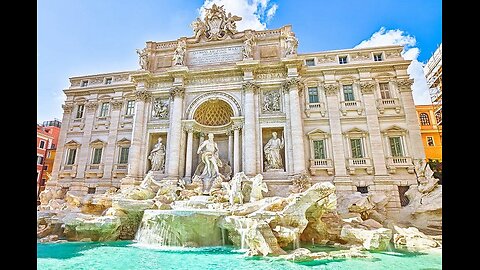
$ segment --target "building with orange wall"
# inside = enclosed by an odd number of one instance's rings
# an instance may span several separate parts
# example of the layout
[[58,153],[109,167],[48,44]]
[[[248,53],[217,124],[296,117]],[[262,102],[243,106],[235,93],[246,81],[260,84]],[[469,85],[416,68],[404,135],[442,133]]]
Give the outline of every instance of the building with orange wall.
[[52,121],[46,121],[41,125],[37,125],[37,195],[44,189],[45,183],[48,179],[52,172],[56,149],[58,144],[58,140],[60,132],[61,124],[60,120],[54,120]]
[[427,159],[442,161],[442,125],[437,122],[437,118],[435,114],[435,107],[432,105],[416,105],[417,116],[421,131],[422,141],[424,146],[426,158]]

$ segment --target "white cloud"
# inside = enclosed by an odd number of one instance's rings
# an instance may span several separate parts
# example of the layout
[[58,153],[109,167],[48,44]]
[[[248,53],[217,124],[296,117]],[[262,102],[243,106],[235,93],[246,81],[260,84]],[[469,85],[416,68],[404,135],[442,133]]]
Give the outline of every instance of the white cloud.
[[398,29],[392,30],[387,30],[382,26],[379,31],[375,32],[369,39],[363,41],[353,48],[361,48],[391,45],[400,45],[404,46],[404,50],[402,52],[402,56],[407,60],[413,60],[406,71],[410,75],[410,79],[414,79],[414,84],[412,85],[414,101],[416,105],[431,104],[431,101],[427,84],[423,69],[423,64],[417,60],[420,52],[419,48],[415,47],[416,43],[415,37],[408,35],[403,31]]
[[198,10],[201,19],[203,19],[205,15],[205,8],[209,8],[215,3],[218,7],[223,5],[228,15],[229,11],[233,15],[241,16],[243,20],[236,22],[237,30],[242,31],[246,29],[261,30],[266,30],[266,23],[272,19],[278,7],[276,3],[271,4],[269,0],[205,0],[203,5]]

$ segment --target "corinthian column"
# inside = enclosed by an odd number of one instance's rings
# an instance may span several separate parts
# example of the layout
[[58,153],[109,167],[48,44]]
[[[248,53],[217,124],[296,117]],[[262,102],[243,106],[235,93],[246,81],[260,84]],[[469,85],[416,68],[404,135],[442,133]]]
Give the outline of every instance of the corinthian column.
[[179,166],[180,152],[182,129],[182,125],[181,118],[182,120],[183,101],[185,89],[179,86],[174,86],[170,93],[173,99],[173,108],[172,113],[170,119],[170,124],[167,143],[170,144],[169,151],[166,158],[168,159],[168,166],[166,172],[168,178],[179,178]]
[[256,174],[256,163],[258,162],[256,152],[257,141],[256,140],[256,130],[255,105],[254,96],[259,87],[256,84],[249,81],[243,84],[243,88],[245,92],[245,102],[244,109],[245,113],[244,126],[244,144],[244,157],[245,162],[243,166],[244,171],[246,175],[252,176]]
[[286,81],[283,85],[284,91],[289,93],[290,120],[292,141],[293,150],[293,170],[294,174],[299,174],[305,172],[305,152],[304,139],[303,124],[299,95],[299,90],[303,87],[298,78],[291,78]]
[[145,115],[146,103],[150,101],[151,95],[143,87],[138,89],[134,92],[136,98],[135,115],[134,117],[132,137],[128,160],[129,162],[127,177],[122,179],[122,185],[134,184],[136,180],[140,180],[143,176],[141,170],[142,167],[140,163],[141,157],[143,140],[143,136],[145,131]]
[[189,126],[185,126],[184,129],[187,133],[187,139],[186,154],[185,173],[185,179],[189,181],[191,180],[192,168],[193,148],[193,127]]

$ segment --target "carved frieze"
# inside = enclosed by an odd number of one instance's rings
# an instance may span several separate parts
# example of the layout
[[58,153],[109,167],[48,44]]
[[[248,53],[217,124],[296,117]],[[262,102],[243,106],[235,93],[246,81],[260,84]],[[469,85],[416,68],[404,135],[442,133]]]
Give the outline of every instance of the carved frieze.
[[201,77],[196,76],[191,78],[186,79],[186,84],[191,85],[198,85],[213,84],[226,83],[242,81],[244,77],[240,76],[229,76],[215,77],[211,76]]
[[387,59],[394,58],[402,57],[401,56],[401,50],[393,50],[389,51],[386,51],[385,54]]
[[286,73],[282,72],[276,72],[274,73],[264,73],[258,74],[256,75],[256,79],[263,80],[280,79],[282,79],[286,77]]
[[129,74],[124,74],[120,75],[114,76],[113,80],[114,82],[129,81]]
[[317,62],[322,63],[327,63],[336,62],[335,55],[322,55],[317,57]]
[[160,119],[167,119],[169,114],[169,100],[165,100],[160,98],[156,98],[153,102],[152,115],[152,117]]
[[272,91],[267,91],[263,93],[263,102],[262,111],[265,113],[271,113],[278,112],[281,110],[280,103],[280,93],[277,89]]
[[350,54],[351,58],[352,61],[356,61],[369,60],[371,59],[370,53],[358,52]]
[[327,96],[332,96],[337,94],[339,90],[339,85],[337,84],[325,84],[323,87],[325,92]]
[[367,82],[362,82],[360,83],[360,87],[362,94],[372,94],[375,88],[375,83],[371,81]]

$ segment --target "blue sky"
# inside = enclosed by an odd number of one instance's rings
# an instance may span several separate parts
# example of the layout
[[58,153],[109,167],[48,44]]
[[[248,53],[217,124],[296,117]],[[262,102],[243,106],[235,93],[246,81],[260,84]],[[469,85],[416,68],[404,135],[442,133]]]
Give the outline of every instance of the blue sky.
[[442,41],[442,2],[438,0],[425,0],[421,1],[407,0],[361,0],[336,0],[294,0],[164,0],[44,0],[37,3],[37,122],[62,117],[63,90],[69,86],[68,78],[74,76],[138,69],[138,57],[134,49],[144,47],[147,40],[158,41],[174,40],[181,36],[192,36],[192,31],[189,25],[200,14],[202,5],[209,6],[213,3],[225,4],[226,10],[243,17],[242,22],[237,23],[239,31],[246,27],[258,30],[265,28],[272,29],[291,24],[295,33],[299,40],[299,53],[352,48],[364,41],[366,45],[407,44],[404,57],[413,61],[409,71],[415,80],[414,95],[416,104],[424,104],[428,101],[425,94],[426,86],[421,77],[421,62],[425,63]]

